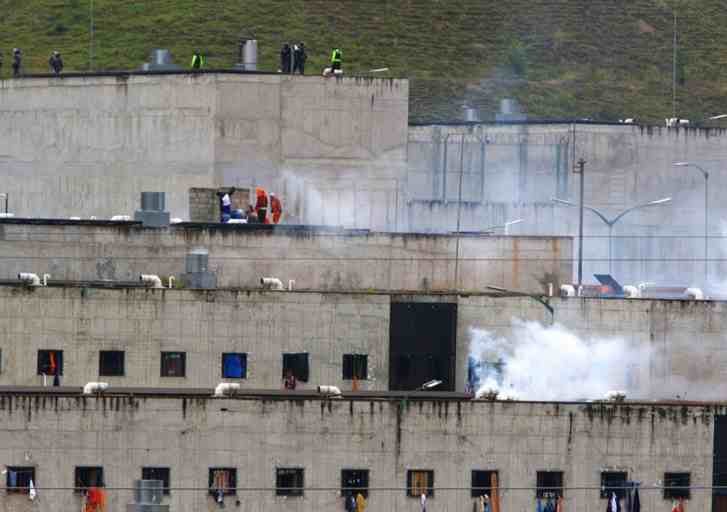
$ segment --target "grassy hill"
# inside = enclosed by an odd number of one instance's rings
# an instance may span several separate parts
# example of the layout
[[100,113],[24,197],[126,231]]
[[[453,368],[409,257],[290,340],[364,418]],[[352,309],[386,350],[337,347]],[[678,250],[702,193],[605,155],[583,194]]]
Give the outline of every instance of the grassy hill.
[[[277,70],[279,48],[284,41],[304,41],[309,50],[308,73],[320,72],[333,45],[343,47],[345,71],[360,74],[372,68],[389,66],[389,75],[411,78],[411,121],[454,121],[462,118],[464,102],[479,108],[483,119],[492,118],[502,97],[517,97],[533,119],[587,117],[607,121],[629,116],[654,121],[671,116],[673,12],[678,14],[679,51],[677,61],[678,115],[695,120],[727,111],[724,98],[727,87],[727,10],[723,0],[433,0],[247,0],[239,1],[169,0],[27,0],[23,2],[5,0],[0,41],[4,63],[2,74],[8,76],[11,50],[16,45],[24,50],[27,72],[45,72],[50,51],[57,49],[63,53],[67,70],[138,69],[153,47],[170,48],[178,63],[187,64],[195,47],[207,53],[210,67],[229,67],[235,63],[239,34],[253,34],[260,41],[259,69]],[[91,4],[94,23],[94,60],[90,62]]]

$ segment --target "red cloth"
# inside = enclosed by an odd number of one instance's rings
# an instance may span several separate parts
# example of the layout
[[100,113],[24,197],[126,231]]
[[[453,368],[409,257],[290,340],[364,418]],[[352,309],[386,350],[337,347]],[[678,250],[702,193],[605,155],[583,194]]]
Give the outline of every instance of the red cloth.
[[282,205],[280,201],[277,196],[272,196],[270,202],[271,203],[272,221],[274,224],[278,224],[280,220],[282,213]]
[[263,208],[267,208],[268,204],[267,194],[264,189],[258,188],[256,191],[256,204],[255,209],[257,210]]
[[92,487],[88,489],[86,499],[85,512],[101,512],[105,510],[106,504],[106,496],[104,490],[96,487]]

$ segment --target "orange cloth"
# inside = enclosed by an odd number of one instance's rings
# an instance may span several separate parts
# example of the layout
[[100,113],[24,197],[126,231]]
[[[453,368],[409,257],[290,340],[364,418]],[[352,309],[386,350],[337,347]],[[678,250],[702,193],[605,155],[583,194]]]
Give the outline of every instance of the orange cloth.
[[84,512],[104,512],[106,508],[106,497],[105,492],[102,488],[92,487],[88,489],[86,499],[86,504],[84,508]]
[[261,188],[256,188],[256,204],[255,209],[257,210],[263,208],[267,208],[268,203],[267,195],[265,190]]
[[270,203],[271,204],[272,220],[273,224],[278,224],[280,220],[282,213],[282,205],[280,201],[277,196],[271,196]]
[[490,498],[491,510],[493,512],[500,512],[499,496],[498,489],[498,482],[497,473],[492,472],[491,477],[491,500]]
[[49,355],[49,365],[50,375],[55,375],[57,367],[55,357],[55,353],[51,351]]

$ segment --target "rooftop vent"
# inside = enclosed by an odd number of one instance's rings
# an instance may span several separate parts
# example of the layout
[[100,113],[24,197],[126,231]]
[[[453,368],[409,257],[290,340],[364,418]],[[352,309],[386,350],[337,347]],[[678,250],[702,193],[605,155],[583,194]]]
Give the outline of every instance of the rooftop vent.
[[169,212],[164,211],[165,207],[165,192],[141,192],[141,210],[137,210],[134,215],[134,221],[141,221],[144,227],[164,227],[169,225],[170,221],[170,216]]
[[153,49],[150,54],[150,62],[145,63],[141,66],[143,71],[177,70],[181,70],[180,66],[173,63],[171,54],[168,49]]

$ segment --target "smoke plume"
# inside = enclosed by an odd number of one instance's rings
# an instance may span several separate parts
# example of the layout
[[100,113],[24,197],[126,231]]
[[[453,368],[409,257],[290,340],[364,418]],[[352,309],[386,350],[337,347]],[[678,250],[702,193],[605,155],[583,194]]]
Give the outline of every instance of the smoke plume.
[[632,373],[643,355],[639,349],[630,349],[622,338],[613,337],[585,341],[561,325],[544,326],[537,322],[513,320],[512,339],[498,337],[489,331],[474,329],[470,330],[469,381],[478,398],[496,390],[499,398],[510,398],[522,400],[560,400],[603,399],[610,391],[619,390],[629,393],[636,390]]

